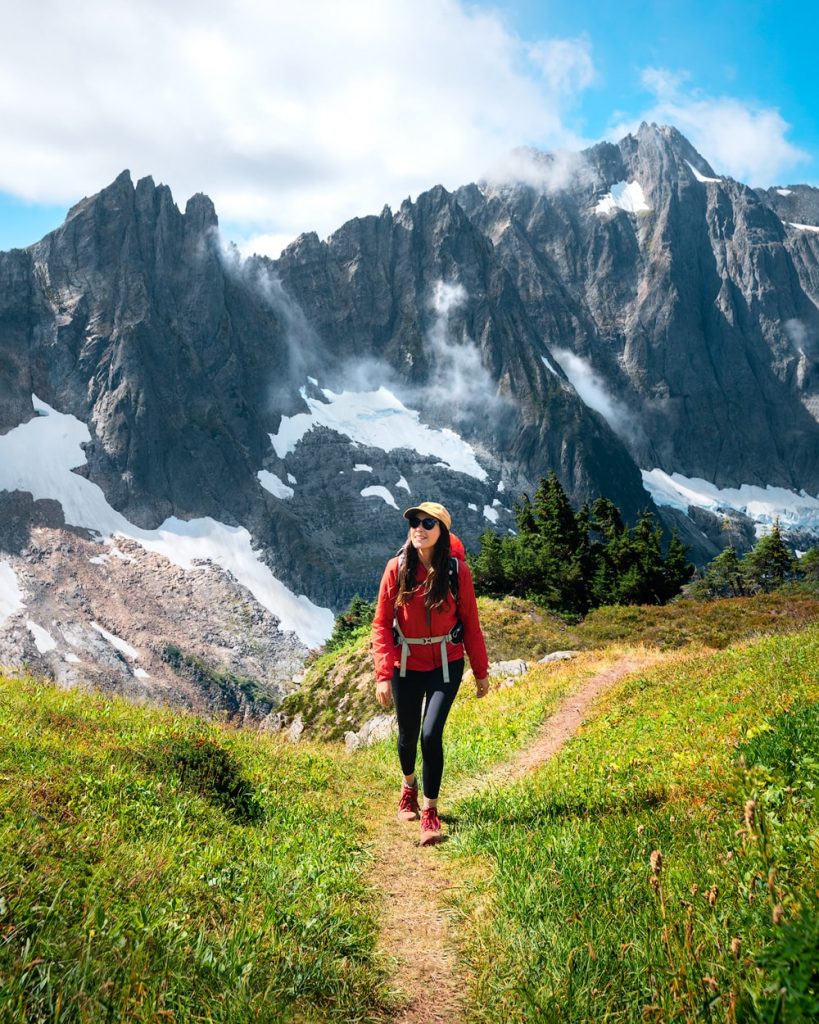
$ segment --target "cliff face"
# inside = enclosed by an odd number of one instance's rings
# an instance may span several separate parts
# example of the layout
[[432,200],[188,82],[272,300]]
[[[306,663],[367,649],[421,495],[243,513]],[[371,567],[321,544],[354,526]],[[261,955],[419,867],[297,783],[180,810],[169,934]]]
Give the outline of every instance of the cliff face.
[[[30,530],[118,531],[153,551],[171,537],[218,537],[222,570],[276,616],[280,583],[298,595],[307,616],[316,614],[310,601],[339,610],[355,592],[373,593],[381,567],[404,533],[399,509],[433,495],[451,507],[457,531],[471,546],[486,527],[511,528],[513,499],[555,468],[574,503],[606,493],[632,518],[652,501],[639,471],[659,470],[705,481],[716,488],[770,485],[819,493],[819,190],[798,186],[755,191],[718,175],[675,129],[643,125],[637,135],[569,157],[521,152],[516,183],[473,183],[450,193],[438,186],[393,211],[349,221],[325,241],[304,234],[275,261],[223,250],[211,200],[197,194],[181,213],[166,187],[123,174],[107,188],[73,208],[62,226],[28,250],[0,254],[0,461],[0,488],[16,508],[33,508]],[[27,444],[35,464],[40,457],[34,395],[39,413],[50,413],[83,442],[64,457],[104,494],[87,491],[71,513],[55,478],[18,463]],[[725,543],[719,503],[686,516],[684,503],[662,513],[706,559]],[[24,557],[25,523],[0,522],[0,556]],[[731,512],[733,541],[754,536],[750,518]],[[51,534],[40,538],[52,564],[60,546]]]
[[[818,491],[817,424],[806,407],[815,393],[819,330],[815,277],[819,234],[786,226],[761,196],[736,181],[720,178],[675,130],[643,125],[637,137],[627,137],[617,146],[602,144],[584,154],[572,187],[539,196],[531,188],[465,189],[458,193],[474,222],[495,241],[496,252],[525,297],[526,307],[545,340],[584,358],[630,415],[623,417],[622,438],[640,465],[702,478],[723,487],[756,484]],[[601,211],[598,204],[616,182],[640,184],[644,208],[633,214],[615,205]]]

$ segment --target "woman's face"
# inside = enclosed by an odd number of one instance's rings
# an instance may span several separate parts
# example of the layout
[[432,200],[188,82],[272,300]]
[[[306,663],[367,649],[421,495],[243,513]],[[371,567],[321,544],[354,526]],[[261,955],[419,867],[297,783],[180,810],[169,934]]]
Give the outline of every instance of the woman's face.
[[440,523],[432,517],[426,516],[416,520],[417,526],[410,524],[410,540],[412,545],[419,553],[423,551],[431,551],[438,540],[440,536]]

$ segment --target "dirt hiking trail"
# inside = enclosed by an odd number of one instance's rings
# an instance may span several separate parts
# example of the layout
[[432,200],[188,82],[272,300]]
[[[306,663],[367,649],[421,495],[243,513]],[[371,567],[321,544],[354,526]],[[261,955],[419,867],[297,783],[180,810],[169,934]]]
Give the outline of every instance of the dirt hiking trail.
[[[397,1024],[466,1024],[464,997],[468,986],[456,969],[456,943],[449,932],[450,922],[442,897],[457,886],[435,846],[418,847],[419,822],[398,822],[395,817],[399,787],[396,783],[395,806],[379,807],[381,816],[374,833],[376,856],[373,871],[373,882],[383,895],[383,918],[380,939],[381,950],[397,962],[392,985],[409,1000],[391,1019]],[[561,701],[554,713],[545,721],[529,745],[506,762],[448,792],[442,820],[447,821],[446,808],[461,797],[490,788],[498,788],[514,782],[556,754],[582,723],[592,702],[617,681],[663,659],[659,652],[624,656],[605,669],[594,674]]]

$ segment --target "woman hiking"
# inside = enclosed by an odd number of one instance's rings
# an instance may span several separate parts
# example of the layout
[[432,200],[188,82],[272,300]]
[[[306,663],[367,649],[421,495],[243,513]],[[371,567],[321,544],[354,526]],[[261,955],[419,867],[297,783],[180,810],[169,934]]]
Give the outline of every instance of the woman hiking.
[[[472,579],[461,542],[450,533],[451,517],[444,506],[436,502],[424,502],[403,512],[409,524],[408,538],[397,556],[389,560],[382,578],[373,625],[373,651],[376,673],[376,698],[384,706],[395,705],[398,727],[398,753],[404,780],[398,810],[398,820],[420,820],[420,846],[437,842],[442,838],[437,806],[443,767],[443,728],[462,679],[465,647],[475,676],[477,697],[484,697],[489,690],[487,653],[479,621]],[[419,812],[418,789],[415,770],[419,731],[422,751],[423,806]]]

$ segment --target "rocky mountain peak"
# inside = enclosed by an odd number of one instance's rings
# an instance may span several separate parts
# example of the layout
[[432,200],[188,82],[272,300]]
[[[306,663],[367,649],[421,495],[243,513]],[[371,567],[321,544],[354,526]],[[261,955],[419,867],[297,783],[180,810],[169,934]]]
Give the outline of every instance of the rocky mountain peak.
[[[404,533],[399,509],[433,493],[451,507],[460,537],[473,549],[485,528],[514,529],[513,500],[553,469],[575,505],[604,493],[632,520],[655,498],[703,561],[724,545],[721,496],[747,486],[819,493],[819,230],[819,190],[798,186],[757,192],[718,175],[681,133],[666,125],[644,124],[631,136],[575,154],[519,152],[502,184],[467,184],[453,193],[439,185],[377,215],[354,218],[323,241],[313,232],[299,236],[277,259],[225,260],[213,237],[217,213],[207,195],[193,195],[181,213],[167,186],[123,172],[107,188],[75,205],[62,226],[28,249],[0,255],[0,432],[42,427],[31,394],[82,433],[82,448],[70,451],[60,490],[5,475],[10,493],[29,491],[58,507],[81,474],[102,490],[106,505],[96,519],[64,502],[65,524],[49,517],[55,579],[76,574],[60,547],[63,528],[125,532],[139,545],[154,544],[163,524],[218,538],[224,562],[274,615],[283,594],[258,573],[268,572],[300,602],[340,610],[355,592],[372,594],[379,570]],[[78,542],[82,565],[109,565]],[[96,607],[71,611],[67,584],[65,617],[100,615]],[[692,515],[685,503],[698,489],[708,500]],[[669,499],[672,474],[691,483]],[[751,516],[737,512],[743,531],[753,537]]]

